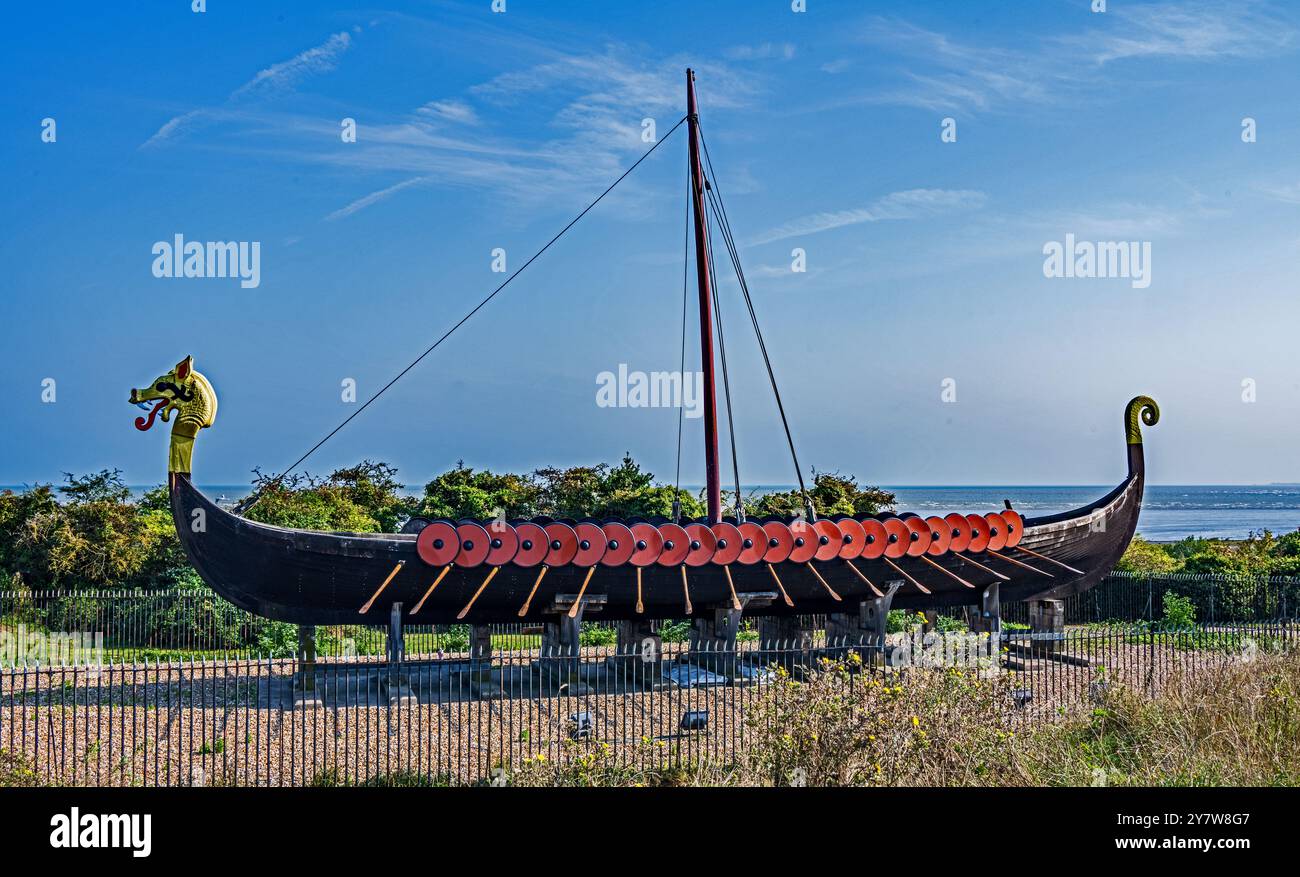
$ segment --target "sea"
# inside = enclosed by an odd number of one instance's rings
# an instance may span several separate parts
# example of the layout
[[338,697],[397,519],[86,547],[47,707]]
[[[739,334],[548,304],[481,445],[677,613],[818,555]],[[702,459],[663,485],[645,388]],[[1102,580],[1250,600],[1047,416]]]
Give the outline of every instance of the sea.
[[[1278,534],[1300,529],[1300,484],[1232,485],[1147,485],[1137,531],[1150,541],[1169,542],[1192,536],[1211,538],[1242,539],[1265,530]],[[1001,510],[1005,498],[1026,517],[1050,514],[1082,506],[1105,495],[1114,485],[1030,486],[937,486],[899,485],[884,488],[897,495],[897,510],[926,514]],[[250,485],[199,485],[206,494],[228,506],[251,492]],[[745,487],[746,495],[794,489],[789,485],[774,484]],[[24,485],[0,485],[0,489],[23,490]],[[407,492],[422,493],[422,485],[410,485]],[[148,486],[132,487],[137,496]],[[697,492],[700,486],[687,486]]]

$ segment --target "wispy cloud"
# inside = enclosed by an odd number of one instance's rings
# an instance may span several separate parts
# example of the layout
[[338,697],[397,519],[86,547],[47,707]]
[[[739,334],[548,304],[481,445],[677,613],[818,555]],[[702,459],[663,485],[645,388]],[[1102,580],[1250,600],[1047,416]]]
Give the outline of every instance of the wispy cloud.
[[765,42],[760,44],[735,46],[724,50],[723,55],[730,60],[744,61],[777,59],[787,61],[793,59],[797,53],[794,45],[790,43],[779,43]]
[[1225,58],[1255,58],[1274,54],[1296,45],[1296,28],[1265,4],[1249,1],[1238,3],[1207,3],[1144,5],[1118,5],[1106,14],[1114,14],[1118,27],[1093,30],[1064,43],[1072,43],[1099,64],[1129,58],[1160,57],[1206,60]]
[[1066,95],[1077,97],[1110,75],[1105,69],[1119,62],[1153,59],[1199,62],[1266,57],[1295,49],[1300,39],[1297,23],[1259,0],[1142,5],[1113,4],[1105,14],[1091,15],[1078,33],[1016,42],[1009,46],[967,43],[896,18],[873,17],[860,29],[856,39],[900,60],[897,84],[879,86],[849,102],[907,105],[935,111],[993,111],[1013,106],[1038,105]]
[[[560,53],[551,50],[544,61],[502,74],[453,95],[431,100],[403,118],[368,122],[365,136],[351,150],[306,150],[297,156],[367,170],[413,174],[400,182],[387,184],[326,215],[329,220],[341,219],[380,202],[405,189],[425,184],[458,185],[495,189],[517,200],[536,202],[585,195],[623,169],[629,159],[648,148],[642,138],[644,118],[655,118],[658,136],[663,137],[682,113],[685,61],[676,57],[650,62],[628,46],[610,45],[597,52]],[[736,74],[723,64],[698,63],[697,68],[709,83],[707,97],[710,110],[743,106],[754,91],[753,77]],[[483,121],[522,106],[542,114],[536,130],[554,129],[556,136],[540,140],[522,139],[517,131],[502,133]],[[447,123],[475,125],[473,138],[457,136]]]
[[1262,194],[1271,199],[1293,204],[1300,204],[1300,182],[1293,183],[1279,183],[1259,185],[1255,188]]
[[365,208],[384,200],[401,191],[412,187],[426,184],[432,181],[432,177],[414,177],[371,193],[355,200],[347,205],[332,212],[324,218],[329,222],[349,216]]
[[913,219],[978,209],[986,202],[986,195],[981,191],[922,188],[895,192],[882,197],[863,207],[811,214],[797,218],[767,231],[750,240],[748,245],[759,245],[793,237],[801,237],[851,225],[892,220]]
[[231,96],[232,100],[260,90],[279,89],[288,87],[308,76],[333,70],[340,55],[350,47],[352,40],[349,33],[341,32],[332,35],[322,44],[304,51],[290,59],[273,65],[260,71],[248,82],[236,89]]
[[[347,32],[340,32],[332,35],[322,44],[306,50],[285,61],[274,64],[258,72],[249,80],[231,92],[226,102],[227,106],[256,95],[285,90],[309,76],[330,71],[336,67],[339,57],[352,45],[352,36]],[[197,108],[168,119],[141,147],[159,146],[173,139],[202,122],[207,121],[218,113],[212,108]]]
[[480,120],[475,110],[466,101],[455,99],[431,101],[418,109],[417,114],[426,118],[437,119],[460,124],[478,124]]

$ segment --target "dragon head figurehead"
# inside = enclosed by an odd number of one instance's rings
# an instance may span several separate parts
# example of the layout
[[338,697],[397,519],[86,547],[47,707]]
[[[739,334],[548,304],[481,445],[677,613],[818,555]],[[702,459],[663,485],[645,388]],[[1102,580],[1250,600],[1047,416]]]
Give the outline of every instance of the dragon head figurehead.
[[[211,385],[203,375],[193,369],[193,356],[188,356],[170,371],[157,377],[145,389],[131,389],[129,401],[149,411],[148,417],[136,417],[135,426],[142,431],[150,429],[159,415],[164,422],[172,421],[168,472],[190,474],[194,440],[200,429],[213,426],[217,409],[217,398]],[[151,409],[148,403],[155,403]]]

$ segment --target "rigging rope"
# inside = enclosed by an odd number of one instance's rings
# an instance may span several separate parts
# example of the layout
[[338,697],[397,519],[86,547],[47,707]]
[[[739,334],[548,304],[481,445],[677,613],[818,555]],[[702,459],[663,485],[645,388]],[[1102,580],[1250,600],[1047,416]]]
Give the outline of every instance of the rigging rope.
[[787,440],[799,485],[800,493],[810,520],[815,519],[815,510],[808,494],[793,442],[792,434],[784,408],[774,372],[740,262],[738,251],[728,221],[720,190],[716,184],[716,178],[704,135],[701,128],[700,139],[709,176],[714,182],[713,187],[706,187],[706,195],[717,219],[742,292],[765,364]]
[[410,371],[489,302],[575,225],[647,158],[672,136],[688,117],[683,116],[668,132],[647,150],[596,198],[592,201],[562,229],[472,309],[415,359],[290,466],[234,509],[234,514],[243,514],[257,502],[265,490],[279,483],[296,468]]
[[[735,510],[738,522],[744,522],[745,518],[738,464],[734,422],[730,390],[728,365],[719,296],[716,279],[717,274],[714,262],[712,239],[710,236],[707,240],[707,255],[710,272],[709,276],[711,289],[714,317],[717,328],[719,355],[722,367],[729,440],[731,453],[736,494]],[[705,185],[706,192],[710,187],[706,178]]]

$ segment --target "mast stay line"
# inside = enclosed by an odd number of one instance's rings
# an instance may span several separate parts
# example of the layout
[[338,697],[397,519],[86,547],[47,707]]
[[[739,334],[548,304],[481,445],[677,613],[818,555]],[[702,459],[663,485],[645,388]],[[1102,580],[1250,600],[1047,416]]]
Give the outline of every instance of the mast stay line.
[[573,227],[646,159],[675,133],[687,120],[689,116],[682,116],[668,132],[648,149],[598,196],[536,252],[497,287],[423,352],[292,464],[232,510],[235,515],[243,515],[258,502],[266,489],[279,484],[302,463],[416,366],[435,349],[471,318]]

